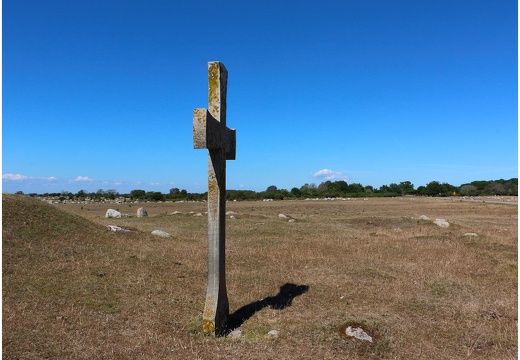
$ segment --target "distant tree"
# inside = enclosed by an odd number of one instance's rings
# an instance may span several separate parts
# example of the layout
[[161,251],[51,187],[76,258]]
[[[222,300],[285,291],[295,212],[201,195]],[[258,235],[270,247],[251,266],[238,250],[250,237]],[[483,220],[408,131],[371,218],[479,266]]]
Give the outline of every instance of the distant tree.
[[24,195],[24,192],[22,191],[18,191],[14,194],[19,195]]
[[493,181],[488,184],[483,192],[487,195],[506,195],[507,191],[505,187],[502,183]]
[[119,196],[119,193],[114,189],[110,189],[105,192],[105,195],[107,198],[114,199],[118,196]]
[[146,198],[152,201],[160,201],[164,200],[164,195],[160,192],[146,192],[145,197],[146,195]]
[[274,185],[270,185],[272,186],[267,187],[266,192],[274,192],[278,190],[276,186]]
[[141,199],[145,199],[144,198],[146,194],[147,193],[143,190],[137,189],[136,190],[132,190],[130,193],[130,197],[135,200]]
[[409,193],[412,193],[414,190],[414,185],[409,181],[403,181],[405,182],[400,182],[398,186],[400,190],[401,195],[404,196]]
[[362,184],[358,183],[353,183],[349,185],[348,186],[348,192],[354,194],[358,194],[363,193],[365,189]]
[[180,190],[177,188],[172,188],[169,190],[169,194],[172,195],[174,195],[175,196],[180,194]]
[[295,187],[291,189],[290,194],[294,197],[300,197],[302,193],[301,190]]
[[425,194],[429,196],[438,196],[442,195],[443,190],[441,184],[437,181],[432,181],[426,185]]
[[459,190],[460,195],[467,196],[473,196],[477,195],[477,187],[473,185],[469,184],[465,184],[461,186]]

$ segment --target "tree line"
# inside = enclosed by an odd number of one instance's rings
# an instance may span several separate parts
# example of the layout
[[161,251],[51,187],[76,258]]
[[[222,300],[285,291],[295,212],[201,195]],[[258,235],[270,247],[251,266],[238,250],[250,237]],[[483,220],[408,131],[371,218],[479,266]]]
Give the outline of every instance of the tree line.
[[[416,187],[409,181],[388,184],[377,188],[356,183],[349,184],[345,181],[326,181],[319,184],[305,184],[299,188],[295,187],[290,190],[284,189],[279,189],[274,185],[269,186],[265,191],[257,192],[250,190],[226,190],[226,200],[263,200],[270,199],[275,200],[317,198],[375,197],[393,197],[409,195],[424,196],[479,196],[502,195],[518,196],[518,177],[507,180],[475,181],[459,186],[433,181],[423,186]],[[116,189],[105,190],[101,189],[96,192],[89,192],[82,190],[75,194],[64,191],[60,193],[28,194],[32,196],[56,197],[62,200],[75,200],[79,201],[90,200],[98,201],[102,199],[114,200],[121,197],[135,201],[202,201],[207,199],[207,193],[188,193],[185,189],[171,188],[168,193],[155,192],[136,189],[127,194],[119,194]]]

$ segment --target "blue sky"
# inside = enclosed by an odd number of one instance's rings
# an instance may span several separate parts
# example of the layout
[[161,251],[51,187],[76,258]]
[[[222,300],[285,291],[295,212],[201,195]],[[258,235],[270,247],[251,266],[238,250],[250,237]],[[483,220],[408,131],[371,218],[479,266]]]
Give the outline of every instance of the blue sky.
[[207,106],[207,62],[222,61],[229,71],[227,125],[237,130],[237,160],[227,162],[227,189],[265,190],[270,184],[285,189],[328,180],[345,180],[375,187],[409,180],[417,187],[434,180],[458,185],[475,180],[507,179],[518,176],[517,1],[440,0],[222,1],[133,1],[3,0],[3,92],[2,155],[3,192],[50,192],[111,189],[124,193],[134,189],[167,192],[174,187],[200,193],[207,190],[207,150],[193,150],[192,109]]

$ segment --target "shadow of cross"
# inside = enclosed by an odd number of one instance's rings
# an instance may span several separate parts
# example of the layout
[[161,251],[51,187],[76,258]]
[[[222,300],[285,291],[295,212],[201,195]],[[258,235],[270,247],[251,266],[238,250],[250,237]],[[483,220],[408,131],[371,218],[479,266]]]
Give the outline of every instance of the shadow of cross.
[[193,120],[193,140],[195,149],[208,149],[208,281],[205,305],[203,315],[203,331],[215,335],[220,335],[224,333],[229,312],[229,305],[227,296],[225,276],[225,240],[226,186],[226,160],[234,160],[236,151],[236,131],[226,127],[226,108],[227,70],[221,62],[208,62],[208,109],[201,108],[194,109]]

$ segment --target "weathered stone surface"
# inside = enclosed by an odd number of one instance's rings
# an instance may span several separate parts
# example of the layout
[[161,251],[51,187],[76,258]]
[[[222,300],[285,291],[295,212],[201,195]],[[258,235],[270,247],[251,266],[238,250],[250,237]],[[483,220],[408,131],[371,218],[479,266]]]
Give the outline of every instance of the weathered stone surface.
[[168,238],[172,237],[171,236],[170,234],[161,230],[155,230],[151,232],[153,233],[151,234],[158,236]]
[[280,218],[284,218],[284,219],[288,218],[288,216],[284,214],[279,214],[278,217]]
[[173,215],[181,214],[181,212],[179,211],[175,211],[170,214]]
[[468,237],[478,237],[478,234],[476,233],[466,232],[468,233],[464,233],[463,236]]
[[421,220],[430,220],[429,217],[426,216],[426,215],[422,215],[418,218]]
[[267,335],[271,337],[278,337],[279,335],[279,331],[277,330],[270,330]]
[[449,222],[444,219],[437,219],[433,221],[433,223],[442,228],[446,228],[450,226]]
[[229,314],[229,304],[227,296],[225,277],[225,256],[226,176],[226,160],[234,160],[236,151],[236,131],[226,127],[226,113],[227,71],[223,64],[219,62],[209,62],[208,67],[208,109],[195,109],[193,115],[193,143],[195,149],[208,148],[208,154],[208,281],[205,305],[203,315],[203,331],[215,335],[220,335],[225,332],[226,320]]
[[147,211],[143,207],[139,207],[141,208],[137,209],[137,217],[147,217],[148,215]]

